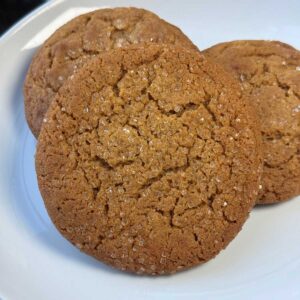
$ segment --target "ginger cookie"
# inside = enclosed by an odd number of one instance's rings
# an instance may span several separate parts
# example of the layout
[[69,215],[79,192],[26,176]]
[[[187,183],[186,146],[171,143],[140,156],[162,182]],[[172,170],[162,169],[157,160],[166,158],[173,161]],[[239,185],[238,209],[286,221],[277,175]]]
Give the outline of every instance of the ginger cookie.
[[203,263],[212,258],[230,242],[240,230],[255,202],[257,196],[261,166],[261,144],[257,122],[248,105],[241,97],[239,85],[219,67],[205,59],[199,52],[170,45],[151,44],[144,47],[137,45],[116,49],[103,53],[91,60],[68,80],[58,92],[48,111],[39,136],[36,157],[36,169],[40,190],[50,217],[60,232],[82,251],[106,263],[122,270],[146,274],[168,274]]
[[76,70],[86,63],[87,60],[101,52],[108,50],[142,42],[150,42],[172,44],[197,49],[189,39],[176,27],[159,18],[158,16],[146,10],[134,8],[117,8],[113,9],[103,9],[82,15],[72,20],[57,30],[42,46],[34,57],[28,72],[24,85],[24,95],[26,118],[32,132],[37,137],[39,133],[43,118],[53,98],[58,90],[67,78],[73,75]]
[[263,142],[264,162],[264,168],[258,201],[258,203],[273,203],[287,200],[300,194],[300,52],[288,45],[277,41],[235,41],[219,44],[206,50],[205,55],[215,60],[238,79],[260,119]]

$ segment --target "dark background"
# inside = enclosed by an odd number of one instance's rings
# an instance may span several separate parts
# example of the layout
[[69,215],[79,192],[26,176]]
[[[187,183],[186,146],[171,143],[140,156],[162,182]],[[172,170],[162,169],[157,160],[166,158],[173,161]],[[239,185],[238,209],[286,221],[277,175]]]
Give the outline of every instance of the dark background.
[[0,0],[0,35],[10,27],[17,21],[29,12],[44,2],[46,2],[42,0]]

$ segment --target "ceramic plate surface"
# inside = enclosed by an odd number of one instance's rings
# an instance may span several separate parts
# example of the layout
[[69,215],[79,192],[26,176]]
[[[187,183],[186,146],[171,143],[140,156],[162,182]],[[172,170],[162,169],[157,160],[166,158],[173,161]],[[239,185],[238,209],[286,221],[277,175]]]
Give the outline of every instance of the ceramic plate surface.
[[255,208],[240,234],[221,254],[207,264],[173,276],[153,278],[133,276],[116,271],[102,264],[80,252],[60,236],[48,217],[38,190],[34,166],[34,157],[36,142],[25,121],[22,91],[23,80],[30,61],[37,48],[56,28],[77,15],[98,8],[124,6],[136,6],[152,10],[168,21],[180,27],[201,50],[216,43],[237,39],[277,39],[288,43],[300,49],[300,0],[294,0],[183,0],[173,1],[146,0],[142,1],[134,0],[63,0],[48,2],[21,21],[0,38],[0,300],[41,300],[146,299],[223,299],[300,299],[300,198],[278,205]]

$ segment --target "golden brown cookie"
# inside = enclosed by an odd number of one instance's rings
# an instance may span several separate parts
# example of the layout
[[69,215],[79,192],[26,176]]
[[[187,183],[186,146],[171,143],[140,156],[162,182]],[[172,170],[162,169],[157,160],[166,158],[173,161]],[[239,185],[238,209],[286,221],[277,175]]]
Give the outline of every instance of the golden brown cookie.
[[50,216],[60,232],[75,245],[83,251],[106,263],[123,270],[148,274],[167,274],[203,263],[212,258],[232,240],[241,228],[255,202],[257,196],[261,166],[260,141],[255,119],[240,93],[238,84],[219,68],[205,59],[200,53],[173,46],[151,44],[145,47],[137,46],[115,49],[100,55],[89,62],[64,84],[51,104],[39,136],[36,157],[36,168],[40,190]]
[[204,54],[219,63],[239,80],[241,85],[255,109],[260,119],[263,139],[264,161],[264,169],[258,203],[272,203],[286,200],[300,194],[300,52],[288,45],[277,41],[236,41],[219,44],[206,50]]
[[32,62],[27,75],[24,86],[25,110],[27,120],[33,134],[37,137],[39,133],[42,121],[50,103],[58,90],[67,78],[69,77],[90,58],[103,51],[141,42],[151,42],[173,44],[196,49],[190,40],[176,27],[168,23],[161,19],[156,15],[146,10],[134,8],[116,8],[114,9],[103,9],[82,15],[72,20],[57,30],[43,45],[35,56]]

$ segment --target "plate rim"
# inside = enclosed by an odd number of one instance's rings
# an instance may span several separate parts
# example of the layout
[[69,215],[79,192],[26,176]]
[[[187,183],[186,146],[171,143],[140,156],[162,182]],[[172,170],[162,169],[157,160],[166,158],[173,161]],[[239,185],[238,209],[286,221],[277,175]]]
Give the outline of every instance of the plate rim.
[[28,23],[46,10],[51,8],[52,6],[56,5],[65,1],[66,0],[46,0],[46,2],[39,5],[35,8],[26,14],[4,31],[0,36],[0,47],[4,45],[7,40],[8,39],[15,34],[24,27]]

